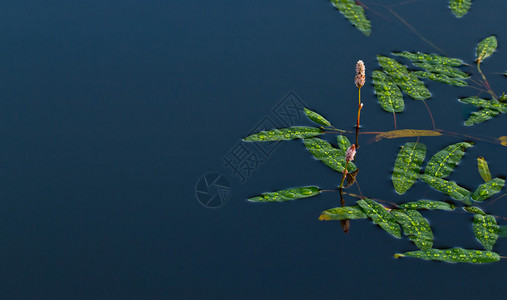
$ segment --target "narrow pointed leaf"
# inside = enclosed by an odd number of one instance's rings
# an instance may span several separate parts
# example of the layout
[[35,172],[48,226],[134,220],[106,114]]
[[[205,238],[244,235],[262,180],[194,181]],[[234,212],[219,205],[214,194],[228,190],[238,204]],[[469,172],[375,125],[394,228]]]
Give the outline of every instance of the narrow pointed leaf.
[[473,105],[480,108],[483,108],[499,112],[500,113],[507,113],[507,103],[500,102],[494,99],[484,99],[480,98],[473,96],[475,97],[470,97],[464,98],[459,100],[460,102]]
[[243,139],[243,141],[250,142],[260,142],[281,141],[312,137],[322,134],[322,130],[320,128],[308,127],[289,127],[291,128],[275,129],[267,131],[262,131],[258,133],[253,134]]
[[381,71],[375,70],[372,75],[375,93],[377,97],[379,103],[384,110],[388,112],[402,112],[404,109],[404,103],[402,94],[399,88],[394,82],[390,76]]
[[443,135],[440,132],[432,130],[424,130],[408,129],[404,129],[402,130],[394,130],[380,133],[375,136],[375,141],[379,141],[383,138],[391,139],[396,138],[408,137],[429,136],[439,136]]
[[354,0],[331,0],[331,2],[349,21],[352,24],[364,34],[367,36],[369,36],[371,32],[371,24],[369,20],[365,17],[364,9],[360,5],[356,4]]
[[436,177],[431,176],[426,174],[422,174],[419,178],[427,183],[432,187],[437,190],[450,196],[454,199],[459,200],[464,200],[470,193],[468,190],[458,185],[453,181],[449,181]]
[[491,180],[490,180],[479,186],[473,194],[472,196],[472,200],[480,202],[499,192],[503,187],[505,183],[505,180],[500,178],[495,178]]
[[491,119],[501,113],[498,112],[498,111],[485,108],[478,111],[472,113],[469,118],[465,121],[464,125],[469,126],[474,125]]
[[326,210],[321,213],[319,220],[338,220],[359,219],[363,219],[368,218],[361,207],[356,205],[357,206],[352,206],[338,207]]
[[248,201],[253,202],[279,202],[298,199],[310,197],[314,196],[320,193],[319,187],[314,186],[307,186],[301,187],[293,188],[282,190],[275,192],[263,193],[262,195],[254,197],[248,199]]
[[450,263],[472,263],[476,264],[496,262],[500,260],[500,255],[494,252],[475,250],[459,248],[451,248],[449,249],[434,249],[414,251],[404,253],[400,254],[398,253],[394,255],[395,258],[406,257],[411,257],[418,258],[426,260],[433,260],[442,261]]
[[495,217],[490,215],[474,214],[473,228],[474,234],[478,241],[483,245],[486,250],[491,251],[498,237],[498,231],[499,227],[497,224]]
[[467,206],[463,207],[463,209],[468,212],[473,214],[477,214],[486,215],[484,211],[478,207],[476,206]]
[[[304,139],[304,143],[308,151],[318,160],[322,161],[322,162],[336,171],[343,172],[346,164],[345,157],[345,151],[338,149],[332,147],[328,142],[318,138],[307,138],[309,139]],[[347,168],[349,172],[353,172],[357,169],[355,165],[350,161]]]
[[403,52],[393,52],[392,55],[403,57],[412,61],[413,62],[421,62],[428,63],[436,65],[445,66],[458,67],[462,65],[463,61],[459,59],[446,57],[435,54],[429,54],[418,52],[409,52],[405,51]]
[[325,126],[330,126],[331,124],[331,123],[319,114],[310,110],[306,108],[304,108],[305,113],[308,118],[318,124]]
[[422,163],[424,160],[426,153],[426,146],[421,143],[416,143],[410,142],[403,145],[397,156],[394,166],[392,177],[392,181],[395,189],[398,194],[403,194],[414,184],[418,177]]
[[392,210],[391,213],[395,219],[401,226],[405,235],[414,242],[417,247],[423,250],[431,249],[433,245],[433,234],[429,222],[416,210],[410,210]]
[[486,161],[483,157],[478,157],[477,161],[478,163],[478,170],[480,175],[485,182],[491,180],[491,174],[488,165]]
[[454,144],[450,145],[435,154],[429,161],[425,169],[425,174],[436,177],[443,178],[448,177],[460,161],[465,153],[464,150],[467,148],[472,147],[472,144],[465,142],[461,142]]
[[446,75],[442,74],[432,73],[421,71],[417,71],[413,72],[417,77],[431,80],[451,85],[455,86],[459,86],[461,87],[466,86],[469,84],[467,82],[461,79],[453,78],[449,77]]
[[368,217],[376,224],[389,233],[398,238],[401,238],[401,230],[399,226],[393,216],[381,205],[374,201],[370,199],[363,199],[356,202],[363,210]]
[[462,71],[454,67],[443,65],[439,65],[431,63],[425,62],[414,62],[413,64],[419,67],[424,69],[428,72],[431,73],[435,73],[444,75],[450,78],[465,79],[470,78],[469,74],[465,73]]
[[339,149],[346,151],[351,145],[351,143],[347,137],[342,135],[338,135],[337,137],[337,141]]
[[455,209],[455,206],[446,202],[429,200],[426,200],[422,199],[424,200],[420,200],[413,202],[409,202],[399,205],[399,208],[404,209],[416,209],[437,210],[444,210],[451,211]]
[[477,62],[479,63],[491,55],[496,51],[497,45],[497,40],[495,36],[491,36],[489,37],[484,39],[477,45],[476,54]]
[[457,18],[460,18],[464,16],[469,10],[471,6],[471,0],[450,0],[449,2],[449,6],[451,10]]

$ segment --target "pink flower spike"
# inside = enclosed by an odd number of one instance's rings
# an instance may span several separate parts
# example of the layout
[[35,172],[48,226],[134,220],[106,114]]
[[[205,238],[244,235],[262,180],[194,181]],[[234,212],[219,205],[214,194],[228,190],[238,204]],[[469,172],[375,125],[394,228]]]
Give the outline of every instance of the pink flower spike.
[[354,160],[355,155],[356,153],[356,149],[355,144],[353,144],[347,149],[346,153],[346,157],[345,155],[346,162],[350,162],[350,161]]

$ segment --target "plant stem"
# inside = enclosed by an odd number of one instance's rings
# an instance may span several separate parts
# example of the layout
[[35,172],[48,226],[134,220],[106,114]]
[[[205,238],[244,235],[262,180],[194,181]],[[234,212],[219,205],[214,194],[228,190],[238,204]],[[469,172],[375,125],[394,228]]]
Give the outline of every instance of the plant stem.
[[491,88],[488,81],[487,80],[480,67],[480,65],[481,61],[479,59],[477,63],[477,68],[484,82],[484,86],[487,90],[487,91],[493,98],[497,100],[498,98],[497,96]]

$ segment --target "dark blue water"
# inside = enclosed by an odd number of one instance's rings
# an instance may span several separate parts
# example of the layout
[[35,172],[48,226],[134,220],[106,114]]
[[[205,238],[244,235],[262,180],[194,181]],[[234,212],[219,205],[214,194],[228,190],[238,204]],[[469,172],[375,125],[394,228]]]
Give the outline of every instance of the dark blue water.
[[[392,254],[416,249],[408,240],[396,240],[366,220],[353,221],[349,235],[343,234],[338,223],[317,221],[320,211],[339,205],[336,192],[314,198],[282,204],[250,204],[245,199],[263,192],[304,185],[317,185],[323,188],[336,188],[340,175],[311,158],[300,141],[283,143],[263,158],[245,179],[233,174],[223,160],[252,129],[270,122],[278,126],[311,123],[294,115],[292,120],[275,109],[289,106],[284,100],[303,103],[327,116],[338,128],[353,130],[357,92],[353,82],[355,61],[364,59],[368,73],[377,68],[375,56],[397,50],[437,52],[385,9],[365,0],[373,28],[370,38],[363,35],[326,1],[293,0],[263,1],[24,1],[3,1],[0,5],[1,70],[0,127],[2,141],[0,149],[0,297],[4,299],[157,298],[414,298],[503,297],[505,262],[480,266],[429,262],[412,259],[393,260]],[[418,1],[393,8],[422,35],[450,55],[473,64],[476,43],[493,33],[499,40],[499,51],[485,61],[482,67],[497,95],[504,91],[506,78],[492,72],[505,72],[507,32],[506,4],[491,0],[475,1],[471,10],[463,19],[454,18],[444,1]],[[358,179],[363,195],[401,203],[422,198],[447,199],[419,182],[404,196],[396,195],[389,180],[398,147],[413,138],[369,143],[362,137],[357,163],[361,171]],[[506,136],[504,116],[473,127],[462,126],[470,110],[456,99],[479,94],[476,90],[428,82],[433,98],[428,101],[438,128],[474,135]],[[461,213],[427,212],[435,233],[435,247],[481,248],[472,233],[470,216]],[[487,158],[493,176],[506,176],[505,147],[477,141],[450,178],[473,190],[481,181],[476,169],[477,155]],[[196,182],[206,172],[217,172],[229,181],[229,201],[219,208],[205,208],[195,197]],[[369,78],[363,92],[363,131],[393,130],[392,116],[379,108]],[[422,103],[405,97],[406,109],[397,119],[399,128],[431,129],[431,122]],[[462,139],[446,136],[420,139],[428,146],[428,155]],[[486,208],[492,213],[507,216],[505,197]],[[506,240],[499,240],[494,250],[507,255]]]

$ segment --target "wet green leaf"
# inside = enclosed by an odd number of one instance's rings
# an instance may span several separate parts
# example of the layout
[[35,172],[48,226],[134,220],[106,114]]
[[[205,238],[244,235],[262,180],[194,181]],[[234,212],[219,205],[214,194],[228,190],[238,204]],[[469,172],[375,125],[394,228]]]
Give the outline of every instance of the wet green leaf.
[[405,51],[403,52],[393,52],[392,55],[403,57],[408,59],[414,62],[421,62],[428,63],[441,66],[445,66],[458,67],[462,65],[463,61],[459,59],[446,57],[435,54],[429,54],[418,52],[409,52]]
[[377,97],[379,103],[384,110],[388,112],[402,112],[404,109],[404,103],[402,94],[399,88],[394,82],[390,76],[381,71],[375,70],[372,75],[375,93]]
[[427,183],[432,187],[437,190],[450,196],[454,199],[459,200],[464,200],[470,193],[468,190],[458,185],[453,181],[447,181],[443,179],[425,174],[421,174],[419,178]]
[[365,17],[364,9],[360,5],[356,4],[354,0],[331,0],[331,2],[349,21],[351,23],[363,33],[367,36],[369,36],[371,32],[371,24],[369,20]]
[[476,206],[466,206],[462,208],[468,212],[473,214],[477,214],[486,215],[483,210]]
[[359,219],[363,219],[368,218],[361,207],[356,205],[357,206],[352,206],[338,207],[326,210],[321,213],[319,220],[336,220]]
[[262,195],[254,197],[248,199],[248,201],[253,202],[280,202],[284,201],[310,197],[314,196],[320,193],[319,188],[315,186],[307,186],[301,187],[293,188],[282,190],[275,192],[263,193]]
[[330,126],[331,124],[331,123],[319,114],[306,108],[304,108],[305,113],[308,118],[318,124],[325,126]]
[[429,222],[416,210],[409,209],[407,210],[392,210],[391,213],[394,217],[396,221],[400,224],[403,229],[405,235],[416,244],[416,246],[423,250],[431,249],[433,245],[433,234]]
[[456,17],[460,18],[464,16],[469,10],[471,6],[471,0],[450,0],[449,3],[449,7]]
[[[328,142],[318,138],[307,138],[309,139],[304,139],[304,143],[307,149],[316,159],[321,161],[336,171],[343,172],[344,168],[346,164],[345,157],[345,151],[340,149],[333,148]],[[347,168],[349,172],[353,172],[357,169],[355,165],[350,161]]]
[[243,141],[250,142],[260,142],[281,141],[312,137],[322,134],[322,130],[320,128],[308,127],[289,127],[291,128],[275,129],[267,131],[262,131],[258,133],[253,134],[243,139]]
[[483,180],[487,182],[487,181],[491,180],[491,174],[488,165],[486,161],[483,157],[478,157],[477,161],[478,163],[478,169],[479,173]]
[[507,103],[503,103],[498,101],[494,99],[488,99],[488,100],[476,97],[469,97],[458,100],[460,101],[460,102],[473,105],[477,107],[497,111],[500,113],[507,113]]
[[395,258],[406,257],[404,256],[418,258],[426,260],[435,260],[442,261],[450,263],[488,263],[500,261],[500,257],[497,253],[488,251],[473,250],[460,248],[451,248],[449,249],[435,249],[423,250],[408,252],[400,254],[398,253],[394,255]]
[[473,228],[474,234],[478,241],[483,245],[486,250],[491,251],[498,237],[498,231],[499,227],[497,224],[495,217],[490,215],[474,214]]
[[499,226],[497,234],[498,234],[498,237],[502,237],[503,238],[507,237],[507,225],[502,225],[504,226]]
[[413,64],[417,66],[426,70],[427,72],[441,74],[446,76],[450,78],[465,79],[470,78],[469,74],[465,73],[458,69],[454,67],[443,65],[439,65],[431,63],[425,62],[414,62]]
[[466,86],[469,84],[465,81],[460,79],[452,78],[442,74],[431,73],[422,71],[416,71],[414,72],[413,72],[416,76],[420,78],[424,78],[435,81],[455,86]]
[[505,183],[505,180],[500,178],[495,178],[491,180],[490,180],[479,186],[473,194],[472,196],[472,200],[480,202],[499,192],[503,187]]
[[496,51],[497,45],[497,40],[495,36],[491,36],[489,37],[484,39],[477,45],[476,54],[477,62],[479,63],[491,55]]
[[337,138],[338,147],[342,150],[345,151],[351,146],[351,143],[347,137],[342,135],[338,135]]
[[392,177],[392,181],[395,189],[398,194],[403,194],[414,184],[418,177],[421,166],[426,154],[426,146],[421,143],[416,143],[410,142],[403,145],[397,156],[394,166]]
[[408,71],[406,67],[395,60],[381,55],[377,55],[377,59],[380,65],[383,69],[393,80],[400,88],[402,91],[414,99],[418,100],[422,100],[430,98],[431,94],[422,81],[419,80],[416,75]]
[[465,142],[461,142],[454,144],[450,145],[435,154],[429,161],[425,169],[425,174],[436,177],[443,178],[448,177],[460,161],[465,153],[464,150],[467,148],[472,147],[472,144]]
[[356,202],[363,210],[368,217],[376,224],[389,233],[398,238],[401,238],[401,230],[399,226],[394,218],[383,206],[376,202],[370,199],[363,199]]
[[446,202],[430,200],[426,200],[422,199],[414,202],[409,202],[399,205],[399,208],[404,209],[417,209],[438,210],[445,210],[449,211],[454,210],[455,206]]

